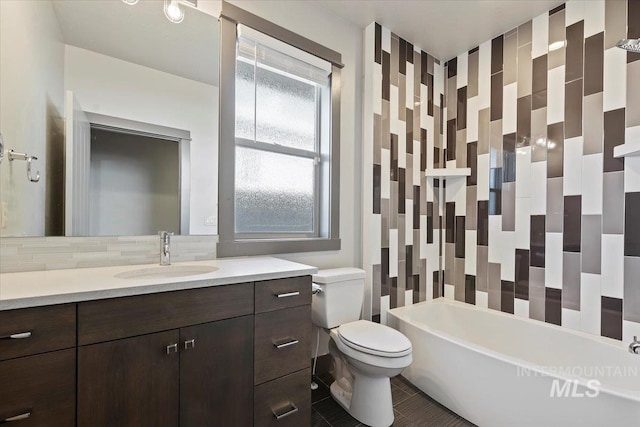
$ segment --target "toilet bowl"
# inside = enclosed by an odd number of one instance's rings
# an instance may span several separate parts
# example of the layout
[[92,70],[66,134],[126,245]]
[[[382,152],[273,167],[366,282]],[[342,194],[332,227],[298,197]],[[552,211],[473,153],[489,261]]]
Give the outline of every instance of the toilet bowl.
[[412,362],[412,349],[410,341],[400,332],[384,325],[364,320],[359,320],[364,290],[364,271],[351,268],[322,270],[313,276],[315,291],[312,301],[312,315],[314,324],[329,331],[330,339],[329,348],[336,370],[335,381],[330,387],[332,397],[348,412],[355,418],[365,424],[374,427],[386,427],[391,425],[394,420],[390,378],[399,374]]

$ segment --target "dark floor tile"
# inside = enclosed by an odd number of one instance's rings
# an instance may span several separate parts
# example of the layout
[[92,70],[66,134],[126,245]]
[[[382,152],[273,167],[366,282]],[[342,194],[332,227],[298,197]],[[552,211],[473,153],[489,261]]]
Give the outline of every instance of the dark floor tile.
[[315,403],[330,397],[330,391],[328,386],[318,379],[316,379],[316,383],[319,387],[315,390],[312,390],[312,404],[316,404]]
[[394,427],[416,427],[420,425],[418,421],[408,419],[408,418],[403,415],[399,413],[395,412],[394,417],[395,417],[394,422],[392,425]]
[[314,409],[312,409],[311,424],[312,427],[331,427],[331,425]]
[[415,395],[409,399],[396,406],[396,410],[403,416],[410,420],[419,421],[423,425],[431,425],[440,427],[449,426],[473,426],[473,425],[438,403],[422,392]]
[[391,384],[392,401],[394,406],[395,406],[408,399],[412,396],[411,395],[402,389],[397,386],[393,384]]
[[327,387],[331,387],[329,386],[335,381],[334,378],[333,374],[330,372],[325,372],[321,373],[316,374],[316,380],[322,383]]
[[332,398],[321,401],[313,405],[313,409],[314,409],[333,427],[355,427],[359,424],[359,421],[352,417]]
[[391,384],[401,389],[407,393],[411,396],[415,395],[415,394],[420,392],[420,390],[406,379],[400,375],[391,378]]

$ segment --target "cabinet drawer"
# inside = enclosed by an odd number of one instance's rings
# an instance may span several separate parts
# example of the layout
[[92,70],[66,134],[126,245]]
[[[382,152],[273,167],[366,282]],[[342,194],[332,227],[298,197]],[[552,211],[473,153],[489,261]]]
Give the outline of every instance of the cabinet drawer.
[[311,297],[312,285],[310,276],[297,277],[256,282],[255,295],[255,313],[261,313],[292,307],[311,304]]
[[76,304],[50,306],[6,311],[0,311],[0,361],[18,357],[73,347],[76,345]]
[[75,386],[76,380],[75,359],[76,349],[68,349],[39,355],[24,357],[0,362],[0,425],[5,422],[9,425],[15,424],[24,427],[46,426],[50,427],[75,426]]
[[163,293],[85,302],[78,304],[78,345],[84,345],[172,329],[234,317],[251,314],[253,310],[253,283],[237,284]]
[[267,313],[263,313],[255,316],[254,384],[259,384],[296,371],[309,367],[311,358],[311,309],[309,305]]
[[275,426],[279,427],[286,426],[296,427],[311,425],[311,392],[310,387],[311,369],[301,371],[255,387],[254,394],[254,426]]

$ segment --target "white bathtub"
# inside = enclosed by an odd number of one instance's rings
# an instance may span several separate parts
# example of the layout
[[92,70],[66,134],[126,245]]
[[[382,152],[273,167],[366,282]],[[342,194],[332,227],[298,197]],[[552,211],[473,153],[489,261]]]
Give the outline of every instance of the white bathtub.
[[566,427],[576,426],[613,427],[640,424],[640,356],[628,352],[627,345],[611,339],[598,337],[535,321],[446,299],[440,299],[389,310],[388,323],[406,335],[413,344],[413,364],[403,372],[403,376],[443,405],[481,427],[551,426]]

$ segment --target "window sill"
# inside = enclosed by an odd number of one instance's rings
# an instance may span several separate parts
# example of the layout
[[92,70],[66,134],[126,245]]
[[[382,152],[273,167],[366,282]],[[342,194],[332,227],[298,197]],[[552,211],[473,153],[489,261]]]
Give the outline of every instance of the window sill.
[[339,250],[341,247],[340,239],[320,238],[306,238],[302,239],[277,239],[273,240],[263,239],[253,239],[229,241],[220,241],[217,245],[217,258],[228,257],[258,255],[310,252]]

